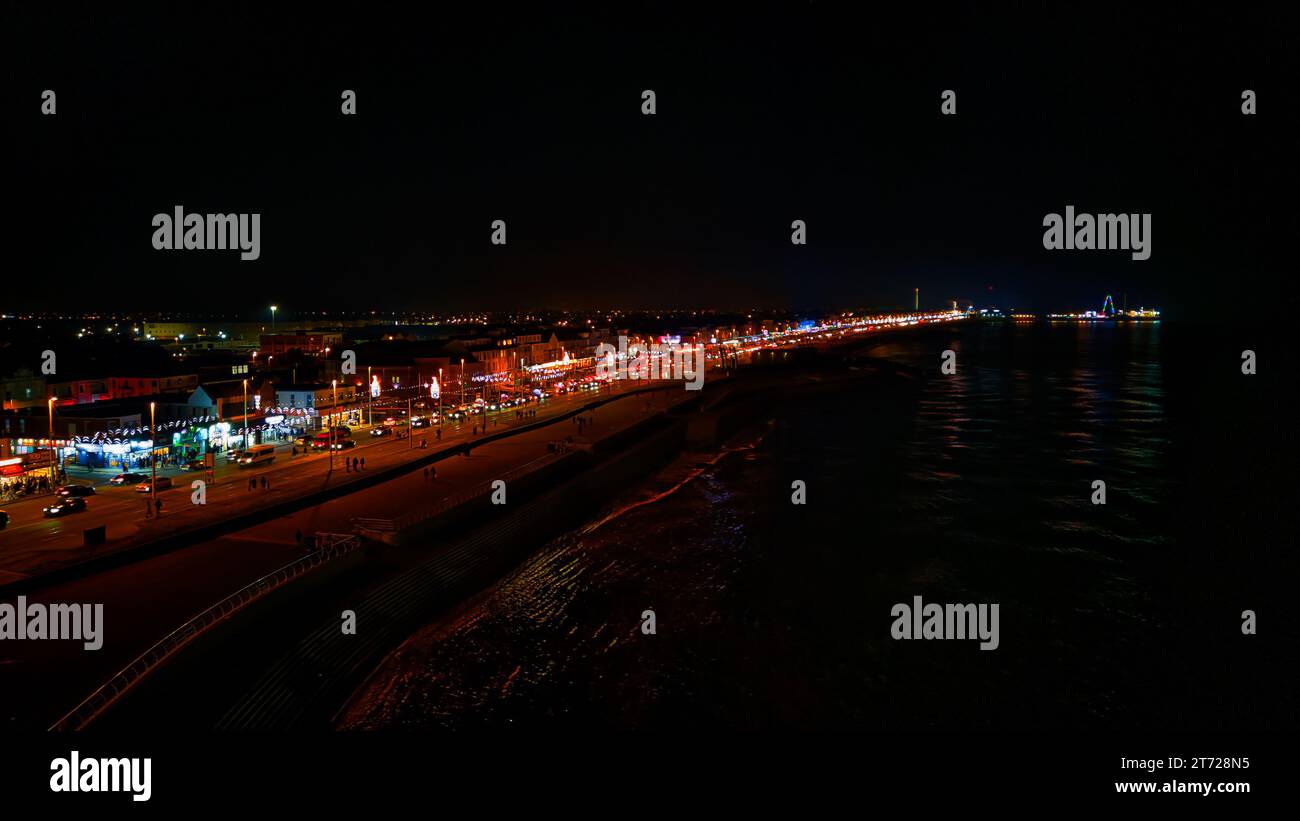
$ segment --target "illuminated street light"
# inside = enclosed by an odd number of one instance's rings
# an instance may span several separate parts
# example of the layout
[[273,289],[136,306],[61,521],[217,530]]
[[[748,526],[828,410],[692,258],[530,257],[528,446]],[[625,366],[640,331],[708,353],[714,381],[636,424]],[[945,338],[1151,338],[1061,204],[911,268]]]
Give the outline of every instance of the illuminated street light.
[[51,447],[51,483],[53,486],[55,479],[55,457],[57,453],[54,442],[53,423],[53,410],[54,400],[52,396],[48,401],[49,421],[49,435]]
[[[150,402],[151,431],[150,463],[151,465],[151,483],[150,496],[146,503],[148,505],[152,505],[157,498],[156,491],[156,429],[155,410],[156,402]],[[149,508],[147,507],[146,517],[148,517],[148,512]]]
[[330,455],[330,459],[329,472],[332,474],[334,457],[334,426],[333,421],[337,412],[337,379],[332,380],[333,396],[333,403],[331,409],[329,433]]

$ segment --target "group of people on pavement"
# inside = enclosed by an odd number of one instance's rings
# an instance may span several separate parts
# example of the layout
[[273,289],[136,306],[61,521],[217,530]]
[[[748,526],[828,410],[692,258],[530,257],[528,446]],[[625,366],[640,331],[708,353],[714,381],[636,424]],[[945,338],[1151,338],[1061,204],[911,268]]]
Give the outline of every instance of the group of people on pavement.
[[260,483],[261,490],[268,490],[270,485],[268,478],[265,475],[260,477],[250,477],[248,481],[250,491],[258,489]]
[[55,486],[51,481],[48,471],[39,474],[0,481],[0,499],[9,500],[30,496],[46,494],[52,491]]

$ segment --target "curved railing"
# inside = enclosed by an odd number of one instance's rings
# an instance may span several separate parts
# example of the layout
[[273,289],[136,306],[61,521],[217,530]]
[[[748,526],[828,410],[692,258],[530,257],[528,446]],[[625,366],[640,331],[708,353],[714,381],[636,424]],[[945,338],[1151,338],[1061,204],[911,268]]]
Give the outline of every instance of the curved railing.
[[311,554],[295,561],[248,585],[198,614],[149,648],[68,713],[51,726],[50,730],[81,730],[130,689],[183,647],[214,626],[229,618],[238,611],[288,582],[333,559],[351,552],[361,545],[360,538],[350,534],[317,534],[318,549]]

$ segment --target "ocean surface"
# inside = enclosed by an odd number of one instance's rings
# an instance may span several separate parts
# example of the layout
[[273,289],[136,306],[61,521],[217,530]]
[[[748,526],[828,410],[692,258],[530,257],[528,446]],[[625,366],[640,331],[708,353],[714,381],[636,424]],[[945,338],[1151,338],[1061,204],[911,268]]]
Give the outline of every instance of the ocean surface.
[[[978,324],[881,336],[835,367],[860,369],[863,379],[824,390],[767,396],[754,419],[721,447],[686,453],[576,530],[548,544],[500,583],[415,635],[374,672],[337,723],[345,728],[528,726],[645,728],[760,727],[922,731],[1296,728],[1294,583],[1297,510],[1295,408],[1285,373],[1241,375],[1240,352],[1254,343],[1248,331],[1160,322],[1123,324]],[[894,640],[891,607],[919,596],[926,603],[997,603],[1000,646],[981,651],[976,640]],[[939,374],[940,352],[957,354],[957,374]],[[1242,634],[1244,610],[1256,612],[1257,635]],[[790,501],[795,480],[806,483],[806,505]],[[655,634],[642,632],[644,611],[654,611]],[[1105,504],[1093,504],[1095,481],[1105,482]]]

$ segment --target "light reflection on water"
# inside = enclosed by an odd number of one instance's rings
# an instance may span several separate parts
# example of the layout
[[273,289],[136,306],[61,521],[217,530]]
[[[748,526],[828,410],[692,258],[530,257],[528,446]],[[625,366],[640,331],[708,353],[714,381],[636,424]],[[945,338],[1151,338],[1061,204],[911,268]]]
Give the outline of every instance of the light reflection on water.
[[[1135,668],[1159,637],[1115,640],[1137,627],[1158,629],[1165,619],[1149,609],[1149,594],[1122,563],[1130,554],[1164,547],[1166,536],[1155,510],[1169,499],[1169,441],[1158,326],[1016,326],[955,329],[950,339],[900,335],[869,352],[928,374],[912,399],[870,390],[839,401],[774,405],[780,432],[766,447],[721,458],[687,456],[576,531],[546,546],[495,588],[411,639],[378,674],[342,723],[346,727],[465,726],[541,723],[647,726],[708,724],[818,726],[1027,728],[1040,722],[1082,726],[1121,715],[1131,681],[1114,671]],[[886,639],[888,604],[917,594],[937,601],[997,601],[1005,608],[1003,648],[995,654],[955,651],[944,643],[897,643]],[[811,495],[807,514],[787,503],[791,476],[807,480]],[[958,374],[938,377],[939,352],[950,347],[958,354]],[[659,634],[641,634],[642,611],[655,610]],[[1092,481],[1107,482],[1107,506],[1092,505]]]

